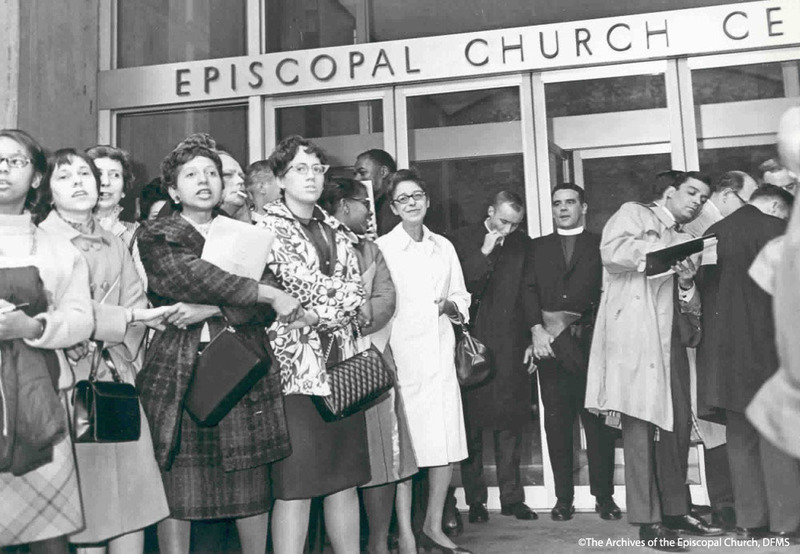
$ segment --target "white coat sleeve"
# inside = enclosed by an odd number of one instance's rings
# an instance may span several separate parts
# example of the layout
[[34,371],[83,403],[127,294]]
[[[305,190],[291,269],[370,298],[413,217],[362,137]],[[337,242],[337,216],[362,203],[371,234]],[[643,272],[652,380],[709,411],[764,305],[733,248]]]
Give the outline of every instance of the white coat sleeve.
[[471,301],[471,296],[466,287],[462,269],[457,254],[453,245],[447,239],[441,239],[445,247],[443,250],[449,259],[449,278],[447,299],[453,302],[462,316],[466,323],[469,319],[469,308]]

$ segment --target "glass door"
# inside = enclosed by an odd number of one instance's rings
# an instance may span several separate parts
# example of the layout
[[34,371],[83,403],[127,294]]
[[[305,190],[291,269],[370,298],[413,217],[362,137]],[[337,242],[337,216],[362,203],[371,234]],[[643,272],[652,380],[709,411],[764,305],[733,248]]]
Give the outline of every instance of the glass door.
[[[398,87],[396,91],[398,167],[413,167],[429,185],[431,205],[426,223],[434,232],[448,234],[464,226],[483,221],[492,196],[501,190],[515,191],[524,198],[527,209],[527,231],[535,236],[540,233],[533,156],[533,136],[530,87],[523,75],[443,84]],[[526,423],[522,448],[521,476],[526,490],[526,500],[532,507],[545,508],[545,498],[541,432],[538,406],[531,406],[529,419]],[[496,472],[493,433],[487,430],[483,436],[484,475],[489,486],[489,508],[500,509]],[[461,487],[460,471],[456,463],[454,485]],[[459,504],[464,505],[463,490],[458,488]]]

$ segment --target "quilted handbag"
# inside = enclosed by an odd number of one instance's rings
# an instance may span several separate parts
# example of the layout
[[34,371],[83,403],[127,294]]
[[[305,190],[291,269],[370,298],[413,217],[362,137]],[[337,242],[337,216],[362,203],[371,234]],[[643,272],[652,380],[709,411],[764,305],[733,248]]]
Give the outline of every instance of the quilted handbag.
[[458,382],[463,387],[470,387],[483,383],[493,375],[494,368],[491,359],[490,352],[486,346],[471,335],[460,313],[457,322],[461,331],[461,335],[457,342],[455,349],[455,363]]
[[[138,394],[134,386],[122,381],[112,360],[102,342],[98,342],[93,355],[92,366],[88,380],[82,380],[77,383],[73,392],[73,435],[75,443],[95,443],[136,441],[140,438],[141,424]],[[111,382],[99,381],[95,378],[100,362],[105,362],[115,380]]]
[[[367,408],[391,389],[394,384],[394,377],[384,363],[382,355],[373,345],[369,348],[347,359],[327,368],[328,380],[332,393],[327,396],[316,396],[312,397],[323,419],[333,421],[345,418]],[[335,338],[331,335],[325,359],[329,357]]]

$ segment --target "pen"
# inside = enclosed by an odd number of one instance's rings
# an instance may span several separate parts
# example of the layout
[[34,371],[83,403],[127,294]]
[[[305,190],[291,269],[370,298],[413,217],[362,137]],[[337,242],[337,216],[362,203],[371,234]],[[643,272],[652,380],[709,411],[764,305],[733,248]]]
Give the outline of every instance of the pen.
[[27,302],[18,304],[7,306],[0,308],[0,315],[6,314],[29,306],[30,304]]

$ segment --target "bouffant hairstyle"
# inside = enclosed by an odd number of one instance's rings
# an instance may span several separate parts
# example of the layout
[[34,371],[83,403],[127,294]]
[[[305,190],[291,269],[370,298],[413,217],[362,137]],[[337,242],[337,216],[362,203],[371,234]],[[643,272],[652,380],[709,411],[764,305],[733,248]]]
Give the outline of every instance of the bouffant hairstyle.
[[337,207],[341,200],[349,198],[353,198],[359,193],[366,192],[366,186],[361,182],[350,178],[342,177],[332,179],[324,185],[323,191],[318,203],[325,211],[332,215],[335,214]]
[[307,154],[312,154],[317,156],[321,164],[327,164],[327,156],[321,148],[309,140],[297,135],[293,135],[282,140],[275,148],[268,160],[272,166],[275,176],[279,177],[283,177],[289,169],[291,162],[302,147]]
[[218,171],[221,179],[222,171],[222,166],[220,158],[216,151],[202,145],[191,142],[182,142],[161,162],[161,179],[164,192],[171,188],[175,188],[177,184],[177,176],[184,164],[197,157],[205,157],[211,159],[214,163]]
[[421,190],[427,194],[428,190],[427,184],[425,182],[414,169],[401,169],[393,174],[390,181],[387,191],[387,197],[392,201],[394,200],[396,188],[401,182],[410,181],[415,183]]
[[125,150],[107,145],[97,145],[85,150],[86,154],[93,160],[101,158],[108,158],[116,161],[121,164],[123,173],[123,191],[126,195],[133,192],[134,184],[134,174],[132,169],[132,165],[129,153]]
[[34,214],[34,220],[37,224],[45,219],[54,208],[53,201],[51,182],[54,173],[60,166],[70,164],[77,158],[86,162],[90,168],[95,179],[96,187],[99,195],[100,187],[100,174],[93,161],[87,154],[78,151],[72,148],[66,148],[58,150],[49,157],[47,163],[47,170],[39,188],[39,197],[36,208],[33,212]]
[[[2,129],[0,132],[0,137],[4,137],[14,141],[21,145],[27,152],[33,166],[35,175],[41,179],[47,171],[47,158],[44,150],[38,142],[33,137],[23,130],[15,129]],[[27,195],[24,208],[34,213],[40,201],[40,195],[39,188],[30,188]]]

